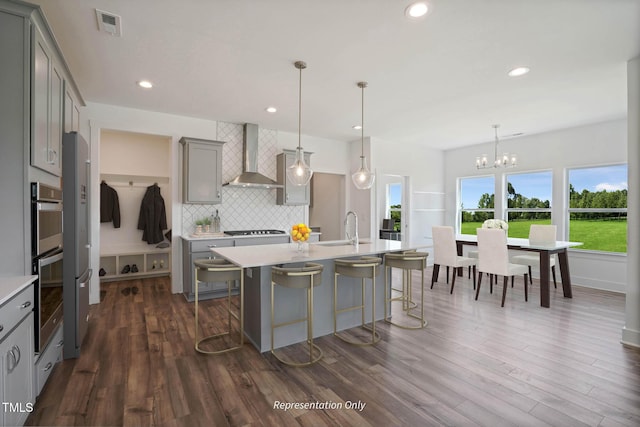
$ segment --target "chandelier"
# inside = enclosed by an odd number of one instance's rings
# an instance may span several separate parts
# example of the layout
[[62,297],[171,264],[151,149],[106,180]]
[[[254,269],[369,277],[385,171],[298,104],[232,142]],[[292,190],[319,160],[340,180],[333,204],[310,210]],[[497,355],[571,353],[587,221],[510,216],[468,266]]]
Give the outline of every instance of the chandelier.
[[482,156],[476,158],[476,169],[495,168],[503,167],[508,168],[515,167],[517,164],[517,155],[515,154],[502,153],[499,157],[498,153],[498,149],[499,141],[497,131],[500,125],[498,124],[491,125],[494,129],[495,136],[494,155],[494,159],[493,163],[489,163],[488,159],[487,154],[482,154]]

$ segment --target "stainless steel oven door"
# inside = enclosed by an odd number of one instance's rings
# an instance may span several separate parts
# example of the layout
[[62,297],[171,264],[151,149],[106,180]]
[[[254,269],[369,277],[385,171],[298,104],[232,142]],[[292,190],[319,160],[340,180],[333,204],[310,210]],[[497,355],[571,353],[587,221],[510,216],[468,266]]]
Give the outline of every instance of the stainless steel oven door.
[[33,244],[32,248],[33,256],[37,256],[62,247],[63,239],[63,222],[62,218],[63,214],[62,203],[35,202],[34,216],[33,235]]
[[33,272],[38,276],[36,291],[36,311],[35,334],[36,338],[35,343],[37,352],[43,351],[48,342],[63,318],[63,252],[59,251],[51,255],[40,258],[34,261],[34,267],[38,270]]

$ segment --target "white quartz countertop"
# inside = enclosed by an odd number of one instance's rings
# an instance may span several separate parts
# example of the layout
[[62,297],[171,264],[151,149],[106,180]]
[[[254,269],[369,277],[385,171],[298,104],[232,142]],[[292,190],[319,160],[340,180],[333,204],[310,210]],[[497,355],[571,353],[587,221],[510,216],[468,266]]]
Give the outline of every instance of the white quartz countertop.
[[415,249],[420,246],[405,244],[399,241],[376,239],[369,241],[364,241],[357,246],[352,245],[345,241],[333,241],[303,244],[303,251],[297,251],[297,243],[275,244],[264,246],[250,246],[219,248],[210,248],[214,253],[241,267],[256,267],[292,263],[297,263],[330,259],[354,257]]
[[37,279],[37,276],[33,275],[31,276],[0,277],[0,305],[4,304],[30,284]]

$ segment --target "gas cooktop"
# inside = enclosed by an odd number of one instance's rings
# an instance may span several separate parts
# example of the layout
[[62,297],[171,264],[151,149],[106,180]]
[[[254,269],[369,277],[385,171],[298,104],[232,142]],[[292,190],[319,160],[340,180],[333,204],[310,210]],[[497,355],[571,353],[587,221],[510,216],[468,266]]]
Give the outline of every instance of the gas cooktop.
[[272,229],[256,229],[254,230],[237,230],[225,231],[224,233],[231,236],[238,236],[259,235],[269,235],[286,234],[285,231]]

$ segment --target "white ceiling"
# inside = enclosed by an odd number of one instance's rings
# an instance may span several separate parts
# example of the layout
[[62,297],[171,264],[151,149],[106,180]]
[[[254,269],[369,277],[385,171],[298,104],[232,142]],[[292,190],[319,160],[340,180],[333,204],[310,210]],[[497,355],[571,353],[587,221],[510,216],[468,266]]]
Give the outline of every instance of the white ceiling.
[[[418,143],[444,149],[493,140],[492,124],[499,122],[501,138],[520,132],[527,134],[626,117],[626,61],[640,55],[640,0],[429,0],[430,12],[423,20],[410,21],[403,13],[410,0],[31,0],[41,4],[85,101],[238,123],[251,122],[264,127],[298,133],[298,72],[292,63],[302,59],[309,65],[302,75],[302,133],[341,141],[359,140],[360,132],[351,128],[361,120],[361,93],[356,83],[364,79],[370,83],[365,93],[365,135],[393,143]],[[95,7],[122,17],[122,37],[114,37],[98,31]],[[510,79],[506,71],[521,64],[531,68],[530,74]],[[135,83],[144,78],[156,83],[152,90],[139,89]],[[275,115],[264,111],[269,104],[279,108]]]

